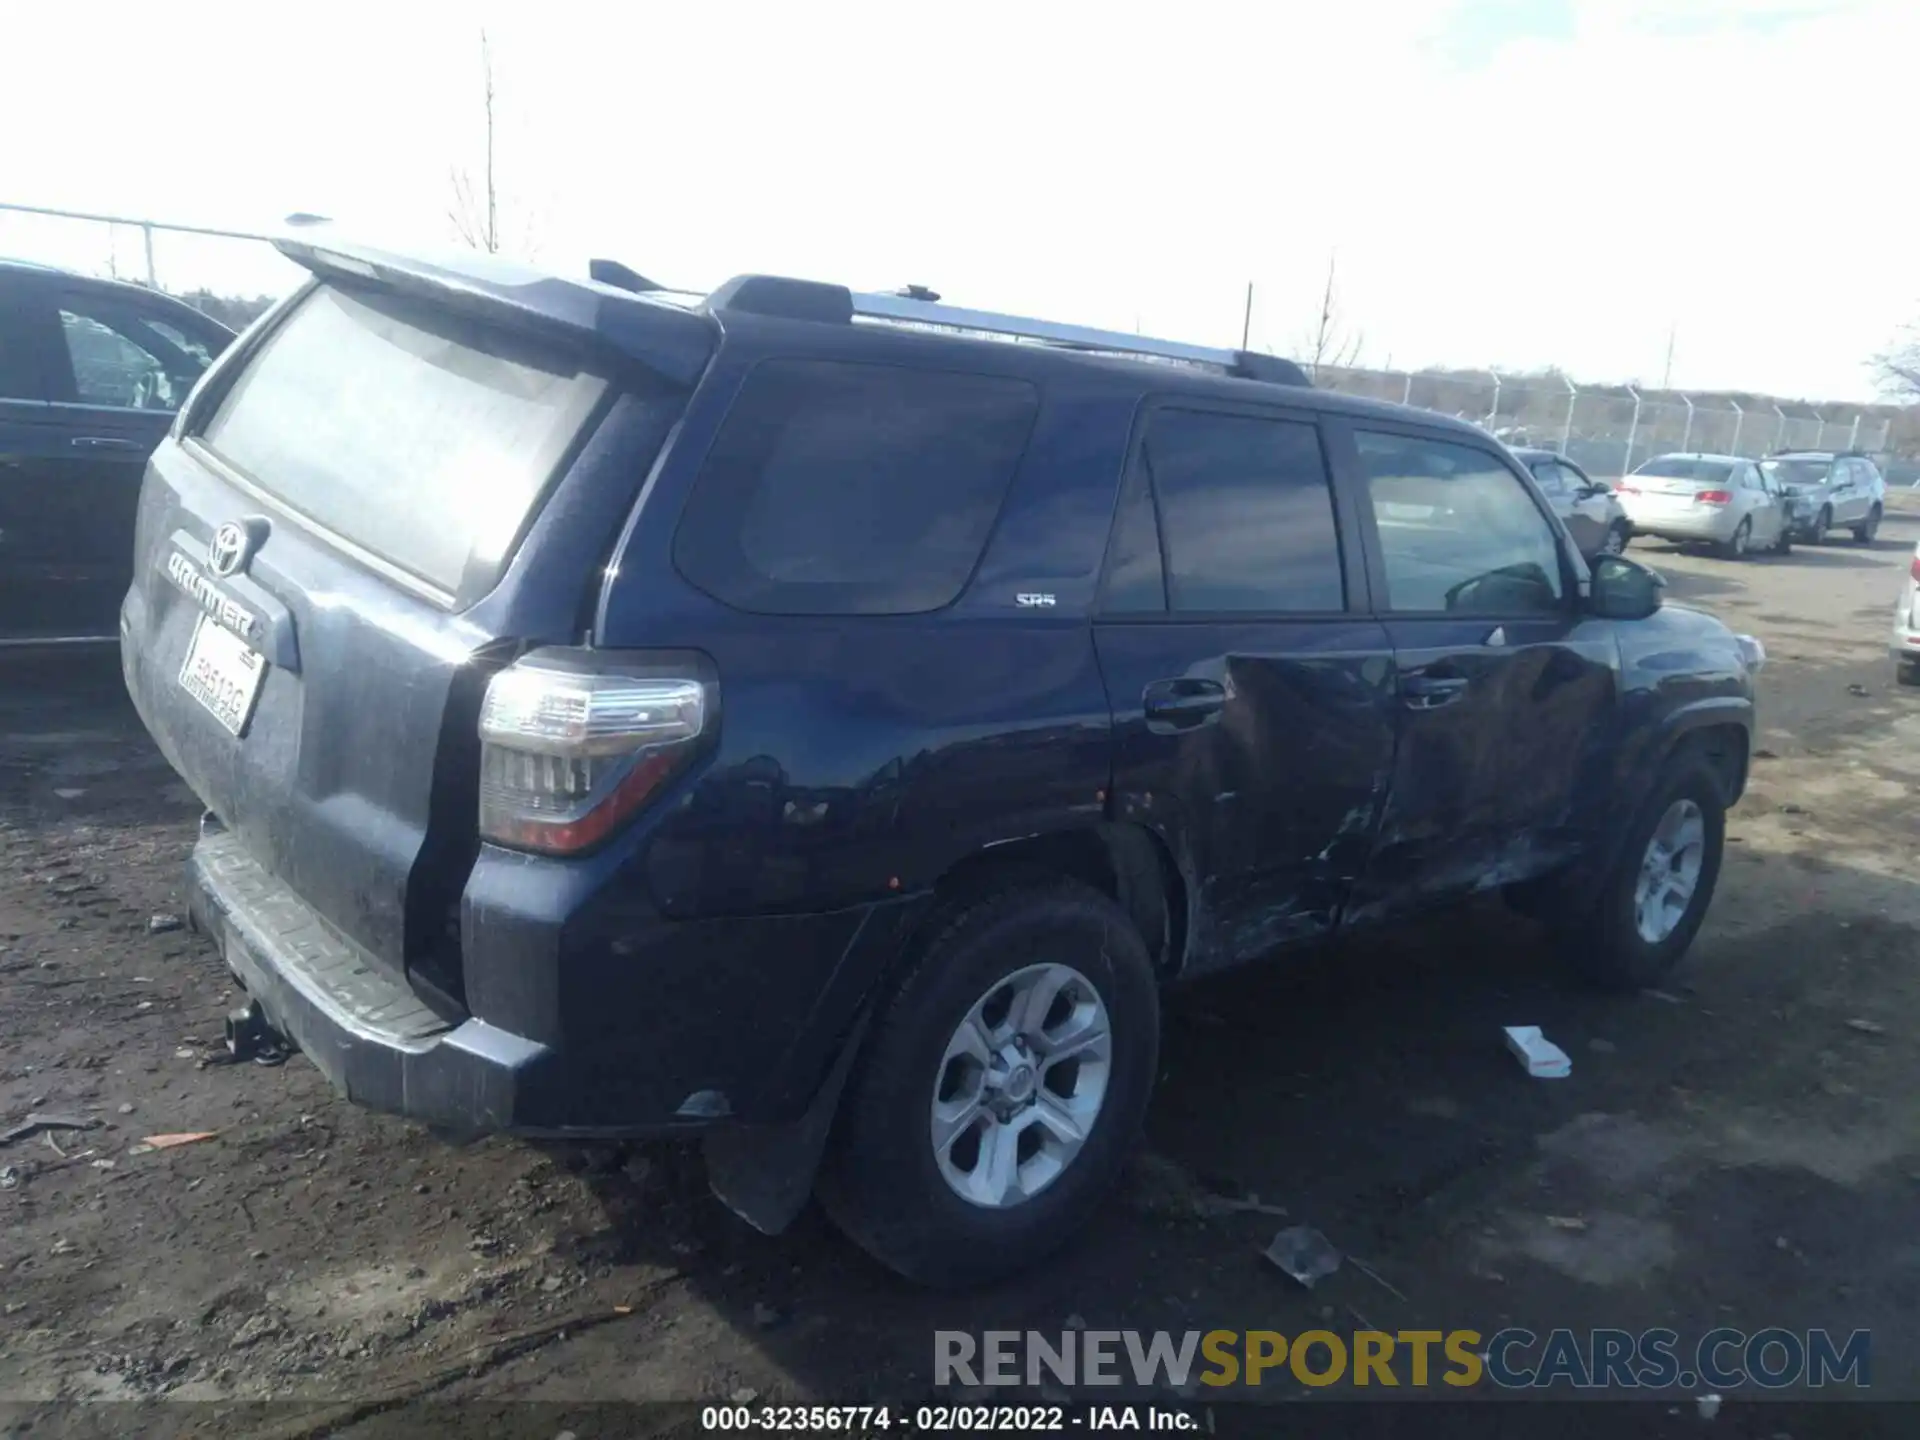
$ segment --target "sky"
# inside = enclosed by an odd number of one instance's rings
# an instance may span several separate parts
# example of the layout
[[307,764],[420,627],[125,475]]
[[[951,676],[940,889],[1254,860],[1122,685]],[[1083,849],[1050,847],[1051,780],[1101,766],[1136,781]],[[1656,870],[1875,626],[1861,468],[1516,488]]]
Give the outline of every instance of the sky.
[[[506,249],[564,273],[601,254],[686,289],[756,270],[883,288],[925,283],[953,303],[1222,345],[1238,344],[1251,282],[1253,346],[1289,355],[1310,344],[1330,265],[1336,277],[1335,332],[1365,366],[1558,367],[1582,381],[1662,383],[1685,389],[1740,389],[1830,401],[1871,399],[1870,358],[1920,315],[1920,188],[1913,184],[1920,8],[1909,0],[1183,0],[1177,4],[972,0],[965,4],[467,3],[338,0],[319,6],[0,2],[8,81],[0,90],[0,201],[261,231],[302,210],[376,243],[442,245],[452,239],[453,172],[480,173],[484,148],[480,30],[486,29],[495,79],[495,177]],[[290,289],[299,273],[262,244],[161,235],[155,245],[161,284],[251,293]],[[146,272],[138,231],[0,213],[0,253],[137,278]]]

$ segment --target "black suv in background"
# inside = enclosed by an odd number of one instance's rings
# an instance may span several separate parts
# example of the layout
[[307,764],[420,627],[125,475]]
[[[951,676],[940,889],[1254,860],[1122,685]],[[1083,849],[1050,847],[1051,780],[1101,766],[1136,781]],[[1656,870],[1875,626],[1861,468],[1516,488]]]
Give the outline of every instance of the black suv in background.
[[125,678],[150,731],[208,808],[189,871],[192,915],[253,998],[236,1022],[289,1035],[349,1098],[449,1127],[573,1137],[700,1131],[720,1197],[763,1230],[786,1225],[809,1196],[885,1264],[929,1284],[975,1282],[1025,1265],[1077,1233],[1135,1140],[1155,1077],[1160,987],[1494,888],[1548,922],[1586,976],[1630,989],[1663,976],[1701,925],[1720,865],[1724,813],[1745,786],[1759,646],[1698,612],[1662,606],[1657,575],[1617,556],[1586,565],[1523,468],[1482,430],[1427,413],[1314,391],[1289,363],[761,276],[680,298],[605,264],[591,281],[309,241],[283,246],[313,277],[216,364],[148,470],[122,627]]
[[193,384],[233,337],[229,330],[186,304],[144,288],[21,262],[0,261],[0,645],[115,639],[119,607],[131,578],[134,518],[144,466]]

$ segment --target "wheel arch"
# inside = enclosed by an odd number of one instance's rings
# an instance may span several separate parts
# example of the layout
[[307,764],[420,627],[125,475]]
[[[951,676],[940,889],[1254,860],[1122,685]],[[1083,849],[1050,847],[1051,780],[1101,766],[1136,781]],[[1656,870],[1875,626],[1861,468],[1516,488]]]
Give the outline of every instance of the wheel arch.
[[1188,884],[1164,838],[1137,823],[1103,821],[1092,825],[1055,830],[986,845],[954,861],[934,885],[934,903],[903,952],[910,953],[940,918],[1024,877],[1059,876],[1078,880],[1112,899],[1130,917],[1145,943],[1159,975],[1176,973],[1185,959],[1191,906]]

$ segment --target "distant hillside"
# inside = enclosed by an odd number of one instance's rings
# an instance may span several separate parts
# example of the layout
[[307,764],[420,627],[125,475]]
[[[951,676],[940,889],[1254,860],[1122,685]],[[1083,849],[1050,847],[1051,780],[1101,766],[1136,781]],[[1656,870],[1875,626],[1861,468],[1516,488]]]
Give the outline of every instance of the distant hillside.
[[275,303],[274,298],[262,295],[252,297],[221,295],[205,289],[174,293],[177,298],[236,331],[242,330]]

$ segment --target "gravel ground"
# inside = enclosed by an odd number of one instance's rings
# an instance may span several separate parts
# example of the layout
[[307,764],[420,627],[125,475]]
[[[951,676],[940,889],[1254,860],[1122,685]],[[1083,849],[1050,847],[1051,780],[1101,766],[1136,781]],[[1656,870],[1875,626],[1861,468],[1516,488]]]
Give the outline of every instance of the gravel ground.
[[[1068,1321],[1141,1329],[1618,1327],[1872,1329],[1876,1395],[1920,1395],[1910,1338],[1920,1287],[1920,1126],[1915,784],[1920,781],[1920,693],[1894,687],[1884,640],[1920,515],[1897,514],[1872,548],[1845,541],[1737,564],[1643,543],[1633,552],[1669,574],[1673,599],[1709,609],[1767,641],[1761,744],[1713,909],[1691,959],[1667,992],[1599,999],[1568,984],[1535,928],[1493,905],[1184,991],[1170,1003],[1162,1085],[1127,1185],[1077,1248],[1021,1282],[967,1297],[921,1295],[890,1279],[811,1214],[777,1241],[753,1235],[707,1197],[697,1158],[671,1146],[568,1151],[500,1140],[456,1148],[406,1123],[349,1109],[298,1056],[280,1067],[217,1064],[230,983],[201,940],[175,923],[196,805],[146,741],[109,660],[8,661],[0,688],[0,1129],[34,1111],[70,1111],[93,1126],[0,1147],[0,1396],[46,1434],[133,1412],[48,1402],[155,1399],[274,1403],[262,1411],[180,1406],[202,1430],[375,1434],[457,1399],[464,1430],[484,1416],[534,1416],[549,1436],[570,1408],[611,1400],[916,1401],[931,1396],[933,1329],[1059,1329]],[[1281,1219],[1208,1207],[1221,1194],[1279,1205],[1364,1260],[1307,1294],[1256,1258]],[[1720,1434],[1866,1434],[1862,1407],[1835,1404],[1797,1419],[1746,1393],[1727,1396]],[[1536,1022],[1574,1058],[1569,1081],[1529,1081],[1500,1046],[1500,1025]],[[1674,1392],[1642,1416],[1697,1427],[1692,1393]],[[145,1137],[184,1131],[213,1138],[143,1151]],[[1265,1399],[1317,1398],[1272,1386]]]

